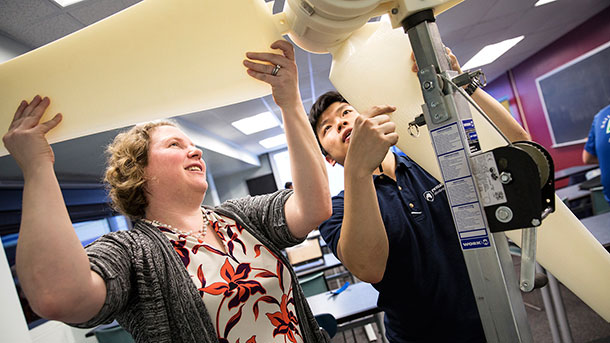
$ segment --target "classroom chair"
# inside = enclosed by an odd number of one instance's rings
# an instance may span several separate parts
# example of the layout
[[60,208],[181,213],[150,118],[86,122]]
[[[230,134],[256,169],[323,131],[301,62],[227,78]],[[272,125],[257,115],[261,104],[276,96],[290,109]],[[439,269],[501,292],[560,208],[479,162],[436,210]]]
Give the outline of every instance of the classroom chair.
[[605,213],[610,211],[610,204],[606,200],[603,193],[603,186],[591,188],[591,199],[593,214],[594,215]]
[[324,272],[320,272],[315,274],[299,279],[299,283],[301,286],[306,297],[312,296],[318,294],[329,291],[324,275]]
[[330,338],[333,338],[337,332],[337,322],[335,318],[335,317],[330,314],[326,313],[322,314],[320,314],[315,316],[315,318],[319,325],[321,327],[329,334]]

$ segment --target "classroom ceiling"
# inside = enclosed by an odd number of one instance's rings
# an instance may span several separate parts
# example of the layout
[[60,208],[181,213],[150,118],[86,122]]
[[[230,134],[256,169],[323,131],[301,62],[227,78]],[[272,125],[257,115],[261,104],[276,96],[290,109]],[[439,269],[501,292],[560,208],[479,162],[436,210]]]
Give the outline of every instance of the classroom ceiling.
[[[451,48],[463,64],[484,46],[524,34],[526,38],[493,63],[482,68],[489,80],[493,80],[610,5],[607,0],[561,0],[538,7],[534,7],[535,0],[465,0],[464,2],[439,16],[437,22],[444,43]],[[0,0],[0,34],[24,46],[25,50],[37,48],[96,22],[140,1],[137,0],[88,0],[63,8],[51,0]],[[259,144],[260,140],[282,133],[284,129],[277,127],[247,136],[235,129],[230,122],[269,110],[281,121],[281,114],[270,95],[262,98],[214,109],[181,116],[178,123],[197,131],[210,140],[228,147],[228,151],[240,151],[254,158],[269,151]],[[53,145],[56,156],[56,172],[61,182],[96,182],[100,180],[104,167],[103,148],[118,131],[114,130],[59,143]],[[297,48],[297,63],[299,67],[301,93],[306,109],[310,107],[314,98],[334,87],[328,80],[331,56],[311,54]],[[251,159],[227,156],[226,150],[222,153],[203,147],[205,159],[212,174],[217,177],[255,167]],[[10,156],[0,157],[0,182],[20,181],[21,177],[18,168]],[[282,8],[284,0],[278,0],[274,5],[275,13]]]

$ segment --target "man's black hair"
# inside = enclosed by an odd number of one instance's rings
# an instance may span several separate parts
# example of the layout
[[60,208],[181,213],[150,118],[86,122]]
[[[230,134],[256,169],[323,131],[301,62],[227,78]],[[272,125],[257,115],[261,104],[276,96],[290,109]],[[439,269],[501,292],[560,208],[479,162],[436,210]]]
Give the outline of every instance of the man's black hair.
[[320,96],[312,106],[309,113],[308,118],[314,132],[315,137],[318,142],[322,152],[326,156],[328,154],[322,146],[318,137],[316,127],[320,118],[325,110],[335,102],[348,103],[342,95],[336,91],[329,91]]

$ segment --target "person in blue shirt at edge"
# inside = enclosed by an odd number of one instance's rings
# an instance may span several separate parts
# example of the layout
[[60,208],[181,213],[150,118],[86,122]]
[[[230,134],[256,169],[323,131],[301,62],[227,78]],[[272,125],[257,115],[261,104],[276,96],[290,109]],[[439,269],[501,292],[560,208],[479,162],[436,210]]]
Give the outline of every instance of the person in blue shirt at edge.
[[[318,228],[333,252],[356,277],[372,284],[379,292],[378,307],[385,312],[386,335],[390,342],[484,342],[485,338],[468,275],[443,185],[408,157],[394,154],[389,150],[399,139],[389,115],[397,108],[389,105],[375,106],[359,114],[338,92],[328,92],[317,99],[310,111],[309,119],[327,161],[333,166],[337,163],[344,166],[344,191],[333,197],[333,215]],[[529,140],[530,136],[495,99],[477,87],[471,96],[511,141]],[[447,49],[452,69],[461,73],[456,57]],[[413,71],[418,71],[414,63]]]
[[594,118],[589,134],[588,139],[584,147],[582,154],[582,159],[585,164],[599,164],[601,172],[601,181],[603,188],[603,193],[606,200],[610,205],[610,105],[609,105],[598,112]]

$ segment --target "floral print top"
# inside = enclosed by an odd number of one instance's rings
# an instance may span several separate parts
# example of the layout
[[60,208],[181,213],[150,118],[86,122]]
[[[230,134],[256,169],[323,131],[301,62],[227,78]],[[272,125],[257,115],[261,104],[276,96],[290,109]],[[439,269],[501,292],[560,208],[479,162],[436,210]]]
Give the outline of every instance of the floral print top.
[[221,251],[193,237],[177,233],[162,226],[158,227],[170,241],[179,256],[200,293],[213,322],[220,342],[224,343],[303,342],[298,320],[294,306],[292,283],[289,272],[279,259],[246,230],[230,218],[208,211],[208,215],[212,229],[207,234],[217,234],[226,251]]

